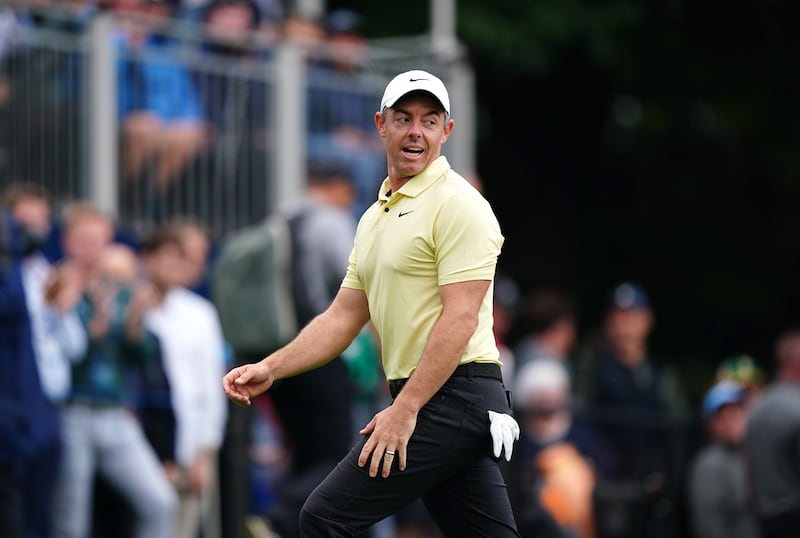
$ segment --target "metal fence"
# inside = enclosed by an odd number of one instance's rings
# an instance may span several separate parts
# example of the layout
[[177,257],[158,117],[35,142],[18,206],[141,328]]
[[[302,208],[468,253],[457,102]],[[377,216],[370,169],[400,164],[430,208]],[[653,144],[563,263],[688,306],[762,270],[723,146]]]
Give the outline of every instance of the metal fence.
[[[257,220],[302,192],[308,159],[335,159],[349,166],[358,186],[358,212],[371,200],[386,170],[380,142],[371,124],[387,79],[403,69],[420,68],[436,71],[448,84],[458,127],[444,149],[452,163],[465,174],[474,172],[474,99],[472,73],[467,65],[435,55],[428,35],[369,42],[356,73],[330,68],[330,52],[325,47],[311,52],[288,42],[240,47],[234,51],[214,46],[199,26],[184,22],[152,30],[156,37],[140,47],[129,47],[120,36],[127,22],[104,12],[79,20],[60,19],[51,24],[24,24],[14,33],[13,46],[0,60],[0,182],[33,181],[45,185],[53,193],[57,207],[73,199],[88,199],[117,217],[120,224],[140,231],[171,216],[190,216],[204,221],[216,238]],[[135,112],[147,94],[156,94],[169,118],[158,120]]]

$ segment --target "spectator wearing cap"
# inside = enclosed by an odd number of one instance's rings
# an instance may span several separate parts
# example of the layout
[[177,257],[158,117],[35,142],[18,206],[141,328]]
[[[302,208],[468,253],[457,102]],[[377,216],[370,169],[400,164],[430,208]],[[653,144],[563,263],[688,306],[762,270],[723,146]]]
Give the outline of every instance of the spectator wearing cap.
[[[194,22],[202,21],[206,16],[209,10],[215,4],[222,4],[229,3],[227,0],[178,0],[179,6],[176,11],[175,16]],[[235,4],[248,4],[258,11],[259,20],[271,24],[275,24],[283,18],[283,6],[281,0],[232,0],[230,3]]]
[[[267,86],[260,75],[264,69],[263,61],[269,54],[259,41],[259,29],[265,17],[255,0],[212,0],[205,8],[202,16],[203,36],[201,51],[205,61],[224,67],[220,69],[196,70],[192,74],[207,122],[207,134],[216,151],[204,152],[203,162],[207,172],[192,178],[195,188],[215,193],[222,198],[219,203],[235,199],[245,215],[260,215],[266,213],[267,186],[262,177],[254,175],[265,166],[264,136],[267,131]],[[208,221],[213,216],[204,210],[197,218]],[[241,193],[248,193],[247,203],[242,207]]]
[[339,9],[331,12],[327,17],[325,26],[327,34],[327,41],[329,54],[328,61],[331,68],[343,73],[360,71],[367,52],[366,43],[362,34],[363,17],[354,11],[346,9]]
[[776,342],[777,378],[767,386],[749,414],[746,437],[746,453],[754,495],[754,502],[763,538],[781,538],[796,537],[800,527],[800,328],[794,327],[781,334]]
[[728,357],[721,362],[718,367],[716,373],[716,381],[731,380],[740,384],[744,390],[745,394],[743,403],[746,409],[750,409],[758,398],[764,387],[766,380],[766,375],[764,371],[754,358],[746,354],[737,354]]
[[507,474],[510,487],[510,495],[522,536],[556,536],[542,513],[542,508],[571,536],[584,538],[594,536],[592,499],[596,481],[607,474],[613,463],[613,455],[606,441],[593,427],[574,414],[571,405],[570,375],[563,362],[546,358],[540,358],[523,366],[519,371],[514,385],[515,413],[520,420],[521,433],[519,451],[514,457]]
[[257,4],[252,0],[212,0],[205,9],[203,16],[205,31],[209,39],[205,46],[208,51],[225,56],[238,57],[246,57],[250,52],[255,33],[261,22],[261,12]]
[[[673,420],[682,415],[684,406],[676,383],[668,370],[654,361],[647,345],[654,326],[654,315],[648,294],[638,283],[624,282],[614,287],[609,294],[601,339],[590,344],[577,364],[576,394],[581,407],[609,439],[618,455],[620,464],[613,477],[631,491],[640,492],[627,498],[626,515],[620,517],[631,536],[646,536],[652,527],[664,527],[673,521],[668,507],[672,502],[665,497],[678,489],[672,481],[679,474],[671,468],[676,460],[672,442],[681,439],[672,430]],[[617,520],[610,518],[598,524],[617,524]]]
[[363,32],[363,20],[361,15],[351,10],[341,9],[330,12],[323,22],[324,46],[319,48],[321,55],[309,73],[308,116],[309,128],[308,151],[310,158],[317,160],[341,159],[350,168],[356,189],[356,197],[352,213],[357,219],[375,200],[376,178],[384,177],[386,167],[385,152],[382,141],[375,131],[374,116],[379,100],[374,88],[373,80],[362,69],[368,51]]
[[688,499],[689,503],[691,527],[696,538],[755,538],[759,535],[747,484],[743,447],[746,422],[746,413],[744,405],[746,389],[732,380],[721,380],[707,391],[703,401],[702,416],[706,427],[709,443],[695,456],[690,469]]

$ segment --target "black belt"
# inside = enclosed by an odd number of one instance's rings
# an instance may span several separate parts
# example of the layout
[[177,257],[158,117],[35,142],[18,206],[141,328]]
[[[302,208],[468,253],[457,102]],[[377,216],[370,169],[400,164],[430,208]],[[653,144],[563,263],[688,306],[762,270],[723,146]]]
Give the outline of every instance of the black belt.
[[[501,368],[497,364],[491,363],[472,362],[460,365],[452,373],[451,377],[484,377],[502,380]],[[389,387],[392,398],[395,398],[408,380],[408,378],[389,381]]]

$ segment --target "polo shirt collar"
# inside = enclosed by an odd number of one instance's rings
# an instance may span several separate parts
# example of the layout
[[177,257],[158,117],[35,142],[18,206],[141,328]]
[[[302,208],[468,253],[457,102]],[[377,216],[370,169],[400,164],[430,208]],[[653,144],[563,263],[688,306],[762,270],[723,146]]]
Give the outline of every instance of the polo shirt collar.
[[[422,193],[451,168],[445,156],[443,155],[433,161],[428,167],[405,183],[397,192],[406,196],[415,197]],[[387,202],[392,194],[387,195],[390,191],[390,184],[388,176],[381,185],[378,195],[378,201]]]

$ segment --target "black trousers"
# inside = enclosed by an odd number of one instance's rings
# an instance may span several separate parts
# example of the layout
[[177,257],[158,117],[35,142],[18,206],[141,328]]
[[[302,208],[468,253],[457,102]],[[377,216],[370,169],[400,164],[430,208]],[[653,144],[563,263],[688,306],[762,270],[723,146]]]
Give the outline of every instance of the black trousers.
[[21,465],[15,462],[0,463],[0,499],[0,536],[10,538],[21,538],[25,535],[23,511],[23,485],[21,481],[22,473]]
[[762,534],[762,538],[793,538],[797,536],[800,529],[800,510],[795,510],[775,516],[765,517],[760,518],[760,526]]
[[496,461],[491,458],[488,410],[510,413],[506,392],[501,380],[485,377],[451,377],[419,412],[416,427],[407,448],[407,468],[402,472],[395,466],[388,478],[368,476],[368,467],[359,468],[357,460],[366,439],[353,448],[349,453],[314,491],[305,503],[300,519],[301,535],[306,538],[363,536],[369,526],[421,498],[445,536],[457,538],[477,536],[494,538],[519,537],[504,481]]

